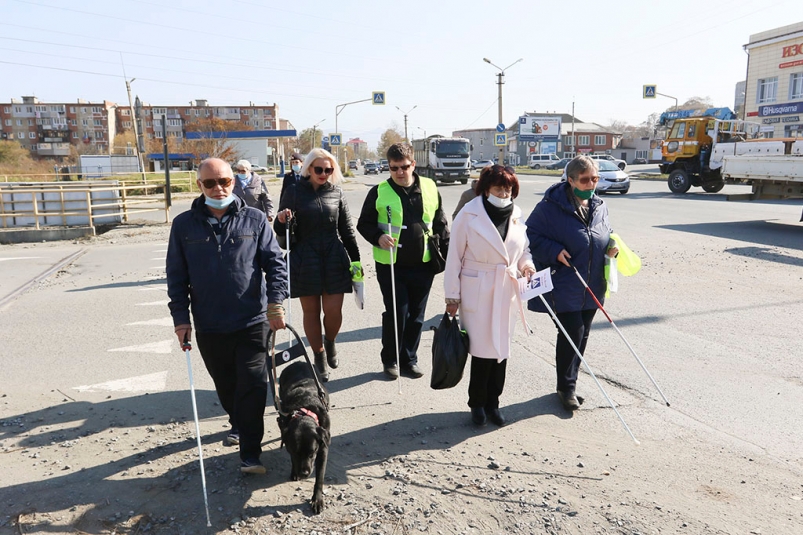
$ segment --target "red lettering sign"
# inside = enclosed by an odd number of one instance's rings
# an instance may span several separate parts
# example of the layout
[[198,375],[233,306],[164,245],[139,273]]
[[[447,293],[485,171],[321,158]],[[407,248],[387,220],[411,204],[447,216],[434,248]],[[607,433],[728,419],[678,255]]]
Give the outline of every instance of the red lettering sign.
[[782,52],[782,58],[792,57],[803,53],[803,43],[800,44],[783,47]]
[[779,69],[794,67],[803,65],[803,60],[794,60],[796,61],[792,61],[779,64]]

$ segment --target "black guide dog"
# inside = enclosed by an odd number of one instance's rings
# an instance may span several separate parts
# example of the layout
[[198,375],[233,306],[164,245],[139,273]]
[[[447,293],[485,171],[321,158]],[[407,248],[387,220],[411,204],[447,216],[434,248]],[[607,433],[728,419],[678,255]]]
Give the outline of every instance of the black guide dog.
[[279,396],[281,403],[281,413],[277,419],[281,434],[282,441],[291,457],[292,463],[291,480],[295,481],[306,478],[311,474],[314,462],[316,476],[311,506],[314,513],[318,514],[324,509],[323,487],[329,447],[331,443],[328,393],[323,386],[320,396],[311,366],[306,362],[297,361],[287,366],[280,375]]

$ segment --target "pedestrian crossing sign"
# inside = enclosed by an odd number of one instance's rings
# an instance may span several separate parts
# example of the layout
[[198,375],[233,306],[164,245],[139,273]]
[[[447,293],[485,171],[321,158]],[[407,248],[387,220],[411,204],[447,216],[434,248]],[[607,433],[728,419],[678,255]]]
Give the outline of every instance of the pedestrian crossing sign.
[[643,88],[643,98],[645,99],[652,98],[656,98],[657,92],[657,86],[655,85],[644,85]]
[[372,92],[372,103],[375,105],[385,105],[385,92],[383,91],[374,91],[376,92]]
[[496,134],[495,135],[495,140],[494,145],[497,146],[505,146],[507,143],[507,137],[506,133],[498,133]]
[[333,133],[329,135],[329,142],[330,146],[341,146],[341,142],[342,138],[340,133]]

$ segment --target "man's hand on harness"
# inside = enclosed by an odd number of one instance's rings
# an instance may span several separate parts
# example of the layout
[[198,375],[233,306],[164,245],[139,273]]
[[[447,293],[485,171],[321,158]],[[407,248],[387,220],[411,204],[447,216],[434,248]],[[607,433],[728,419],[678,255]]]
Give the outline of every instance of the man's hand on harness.
[[284,317],[284,309],[282,305],[278,303],[268,305],[267,314],[270,329],[274,332],[285,329],[286,326]]

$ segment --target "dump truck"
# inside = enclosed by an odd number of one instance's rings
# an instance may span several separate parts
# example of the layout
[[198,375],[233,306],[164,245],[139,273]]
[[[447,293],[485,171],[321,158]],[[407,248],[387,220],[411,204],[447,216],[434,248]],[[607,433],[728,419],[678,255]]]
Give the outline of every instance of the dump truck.
[[472,147],[470,142],[467,138],[446,137],[439,135],[433,135],[423,139],[413,140],[414,155],[416,162],[416,169],[419,174],[426,176],[437,182],[449,183],[459,181],[463,184],[467,183],[470,175],[471,167],[470,155]]

